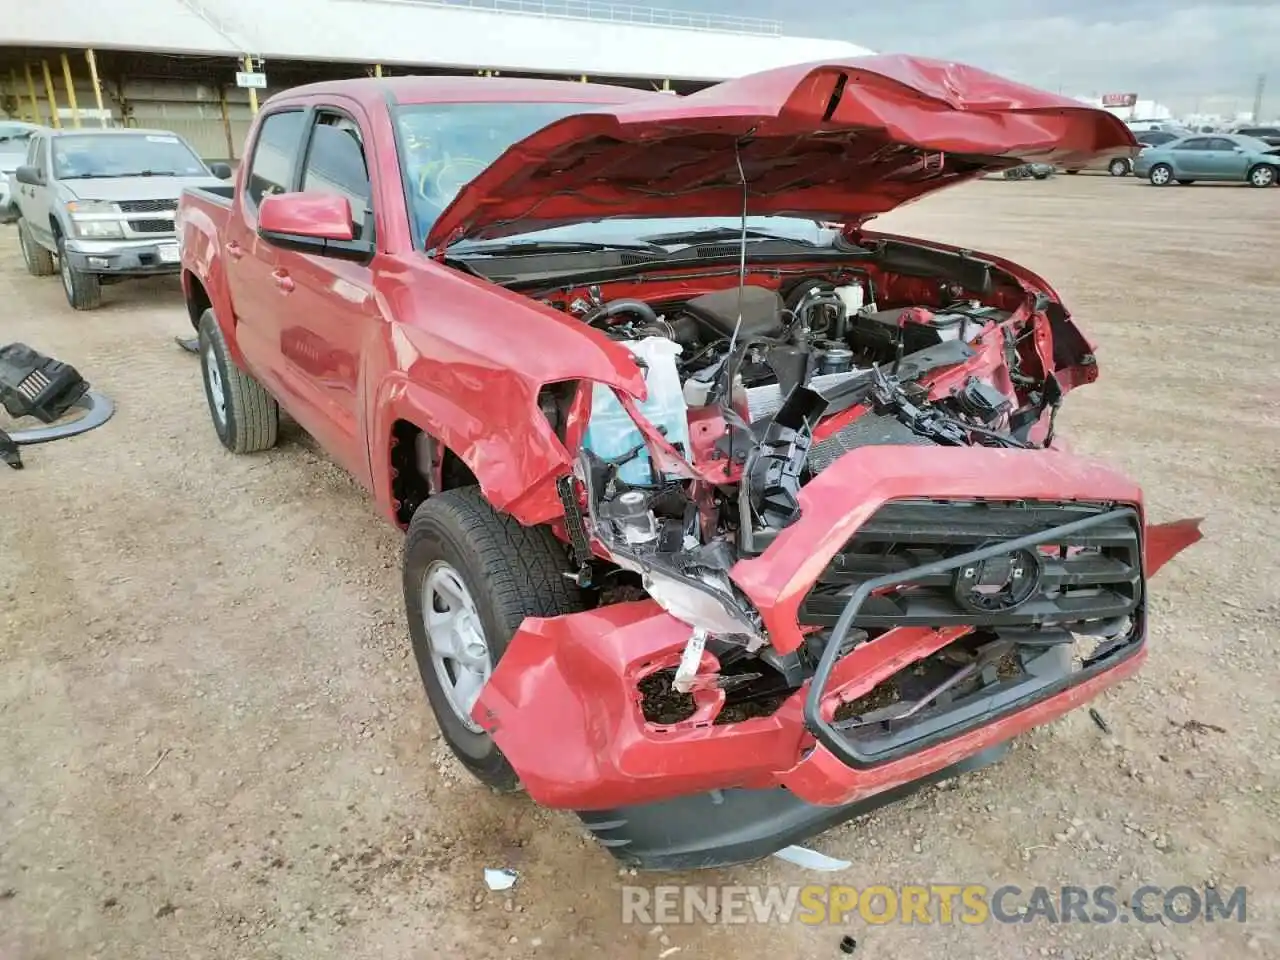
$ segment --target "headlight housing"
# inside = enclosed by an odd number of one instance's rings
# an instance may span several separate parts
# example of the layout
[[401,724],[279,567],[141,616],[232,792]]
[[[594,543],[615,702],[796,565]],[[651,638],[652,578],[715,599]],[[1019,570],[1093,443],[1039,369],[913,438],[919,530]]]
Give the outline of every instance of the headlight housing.
[[759,627],[746,616],[744,611],[739,609],[710,585],[695,586],[688,582],[651,569],[642,574],[643,586],[651,598],[671,616],[709,635],[723,637],[746,637],[749,645],[763,641]]
[[106,201],[72,201],[66,205],[76,237],[90,239],[118,239],[123,237],[123,225],[119,218],[120,212],[114,203]]

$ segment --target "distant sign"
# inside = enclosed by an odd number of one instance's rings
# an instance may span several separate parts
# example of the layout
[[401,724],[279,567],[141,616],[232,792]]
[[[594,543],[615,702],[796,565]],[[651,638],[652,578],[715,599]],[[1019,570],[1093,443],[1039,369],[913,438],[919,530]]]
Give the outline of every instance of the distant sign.
[[1110,94],[1104,94],[1101,99],[1103,107],[1132,107],[1136,105],[1138,98],[1137,93],[1114,93]]
[[237,87],[242,88],[265,89],[267,85],[266,73],[251,72],[236,72],[236,83]]

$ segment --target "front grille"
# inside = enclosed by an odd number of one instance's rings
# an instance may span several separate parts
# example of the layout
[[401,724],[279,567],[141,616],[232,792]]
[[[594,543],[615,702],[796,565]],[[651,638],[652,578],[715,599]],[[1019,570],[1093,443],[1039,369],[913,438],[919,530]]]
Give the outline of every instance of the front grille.
[[[1019,554],[901,584],[866,599],[853,621],[854,627],[877,629],[901,626],[991,626],[1024,627],[1061,626],[1118,619],[1134,614],[1142,600],[1141,536],[1131,515],[1119,514],[1113,519],[1069,536],[1064,543],[1052,540]],[[853,592],[865,582],[1001,542],[1038,533],[1112,510],[1108,506],[1076,502],[903,500],[887,503],[858,531],[828,565],[802,604],[798,622],[804,625],[832,628]]]
[[177,210],[177,199],[151,199],[149,200],[132,200],[118,201],[118,206],[123,213],[151,213]]
[[128,221],[130,228],[136,233],[172,233],[176,230],[173,219],[141,219]]

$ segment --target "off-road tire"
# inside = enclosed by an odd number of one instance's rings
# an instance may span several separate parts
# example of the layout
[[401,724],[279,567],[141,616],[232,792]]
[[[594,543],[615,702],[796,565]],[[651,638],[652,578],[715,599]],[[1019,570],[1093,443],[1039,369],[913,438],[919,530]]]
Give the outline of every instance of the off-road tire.
[[520,788],[517,774],[488,734],[469,731],[454,713],[433,664],[422,608],[422,583],[429,568],[436,561],[445,561],[459,574],[471,596],[483,627],[491,663],[496,668],[510,640],[526,617],[553,617],[585,609],[581,591],[563,575],[570,567],[565,549],[546,527],[524,527],[512,517],[498,513],[484,499],[478,487],[469,486],[432,495],[415,511],[406,536],[403,559],[403,590],[412,646],[426,694],[443,737],[456,757],[478,780],[497,791],[510,792]]
[[27,271],[31,276],[42,277],[51,276],[58,273],[53,254],[34,240],[30,233],[30,229],[25,219],[18,219],[18,231],[19,241]]
[[[276,401],[257,380],[239,368],[231,358],[224,337],[211,309],[205,309],[198,326],[202,376],[211,418],[216,434],[225,448],[233,453],[244,454],[260,452],[276,445],[279,426],[279,408]],[[220,376],[226,413],[220,418],[215,402],[215,393],[211,384],[210,364],[214,365]]]

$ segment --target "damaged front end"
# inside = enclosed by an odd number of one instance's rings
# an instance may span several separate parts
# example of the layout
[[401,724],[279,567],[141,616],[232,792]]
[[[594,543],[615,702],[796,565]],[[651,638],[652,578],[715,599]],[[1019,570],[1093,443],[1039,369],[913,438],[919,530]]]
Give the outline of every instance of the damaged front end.
[[[1079,381],[1079,356],[1062,353],[1030,375],[1025,343],[1053,352],[1048,332],[1056,305],[1033,293],[1012,312],[957,305],[956,336],[925,338],[906,327],[939,316],[936,310],[900,317],[869,364],[823,373],[832,338],[860,322],[835,309],[815,333],[819,313],[804,309],[781,336],[732,337],[701,369],[662,367],[671,353],[637,347],[656,327],[612,332],[632,345],[650,388],[644,398],[584,383],[546,415],[577,462],[556,484],[564,514],[561,530],[596,608],[563,617],[527,620],[515,636],[473,710],[539,804],[578,810],[617,856],[646,867],[705,866],[759,856],[932,779],[969,768],[1023,730],[1055,718],[1135,671],[1145,655],[1147,576],[1200,536],[1197,521],[1147,527],[1139,488],[1118,474],[1054,448],[1053,421],[1067,386]],[[734,811],[734,839],[707,828],[705,819]],[[687,831],[662,812],[692,816]],[[660,394],[673,381],[681,399]]]

